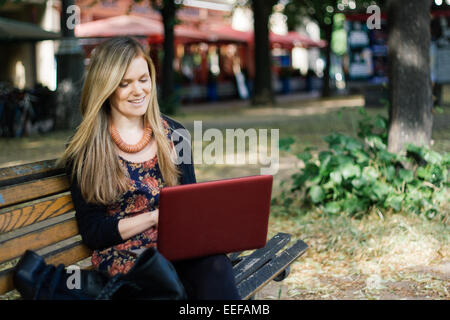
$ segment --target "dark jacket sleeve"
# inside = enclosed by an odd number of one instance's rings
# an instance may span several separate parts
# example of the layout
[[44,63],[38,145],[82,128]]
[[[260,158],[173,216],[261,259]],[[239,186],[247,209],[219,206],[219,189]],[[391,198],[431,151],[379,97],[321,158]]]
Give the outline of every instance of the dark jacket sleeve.
[[[70,190],[76,214],[75,214],[80,234],[84,243],[92,250],[105,248],[122,243],[123,241],[118,230],[118,222],[121,220],[107,214],[106,206],[91,204],[86,202],[83,197],[75,176],[70,186]],[[70,182],[70,173],[66,170],[69,180]]]
[[[192,146],[191,149],[191,156],[190,163],[181,163],[179,166],[181,173],[180,180],[179,178],[180,184],[187,184],[196,183],[195,169],[194,166],[193,159]],[[172,119],[165,115],[162,115],[163,119],[165,119],[173,130],[181,129],[186,130],[180,123]],[[183,142],[184,137],[179,140],[174,142],[175,146],[179,143]],[[191,145],[192,145],[191,141],[188,141],[190,147]],[[181,137],[184,135],[180,135]]]

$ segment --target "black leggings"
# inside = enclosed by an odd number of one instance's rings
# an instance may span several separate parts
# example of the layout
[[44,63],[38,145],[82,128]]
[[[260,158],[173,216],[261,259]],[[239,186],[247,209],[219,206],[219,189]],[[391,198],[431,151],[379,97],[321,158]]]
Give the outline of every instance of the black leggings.
[[241,298],[238,293],[235,283],[235,278],[230,259],[225,255],[214,255],[206,257],[175,262],[173,263],[178,275],[184,286],[189,300],[240,300]]

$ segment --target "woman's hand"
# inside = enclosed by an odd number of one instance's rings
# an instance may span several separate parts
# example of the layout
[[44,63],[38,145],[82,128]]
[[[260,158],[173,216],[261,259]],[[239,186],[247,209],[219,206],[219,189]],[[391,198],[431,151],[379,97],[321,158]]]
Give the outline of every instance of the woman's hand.
[[118,229],[121,236],[124,241],[152,227],[156,227],[158,225],[159,209],[157,209],[152,211],[146,212],[133,217],[121,219],[118,224]]

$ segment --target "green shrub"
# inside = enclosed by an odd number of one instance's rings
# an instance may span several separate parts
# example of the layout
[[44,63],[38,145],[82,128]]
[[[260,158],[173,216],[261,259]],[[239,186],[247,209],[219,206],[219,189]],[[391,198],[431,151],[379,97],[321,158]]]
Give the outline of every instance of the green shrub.
[[[323,138],[328,144],[328,150],[317,152],[312,152],[316,148],[308,147],[296,156],[303,161],[305,166],[291,177],[292,187],[289,193],[281,195],[282,201],[289,206],[295,198],[301,199],[301,205],[309,208],[316,207],[329,214],[335,214],[346,212],[352,215],[360,215],[368,212],[374,207],[383,211],[403,211],[424,214],[430,218],[440,215],[442,206],[447,203],[448,197],[447,189],[449,185],[448,176],[448,168],[450,164],[450,157],[448,153],[442,155],[427,148],[408,144],[406,155],[394,154],[387,151],[387,132],[388,122],[386,118],[378,115],[375,119],[368,117],[364,110],[360,110],[364,117],[358,124],[358,139],[342,134],[334,133]],[[280,145],[287,150],[294,141],[286,138]]]

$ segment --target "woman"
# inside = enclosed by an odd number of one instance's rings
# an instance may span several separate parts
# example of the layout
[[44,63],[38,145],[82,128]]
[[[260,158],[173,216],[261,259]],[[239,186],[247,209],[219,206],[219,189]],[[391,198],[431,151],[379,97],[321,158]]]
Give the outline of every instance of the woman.
[[[127,36],[108,40],[96,47],[92,55],[83,88],[80,103],[83,119],[59,162],[64,165],[71,180],[71,192],[80,233],[85,244],[93,250],[92,261],[94,267],[111,275],[128,272],[137,258],[138,254],[147,248],[156,246],[157,235],[159,190],[163,187],[196,182],[193,164],[175,165],[176,153],[171,137],[174,130],[184,127],[173,120],[160,114],[157,100],[154,64],[137,41]],[[178,262],[174,265],[190,299],[239,299],[230,261],[224,254]]]

